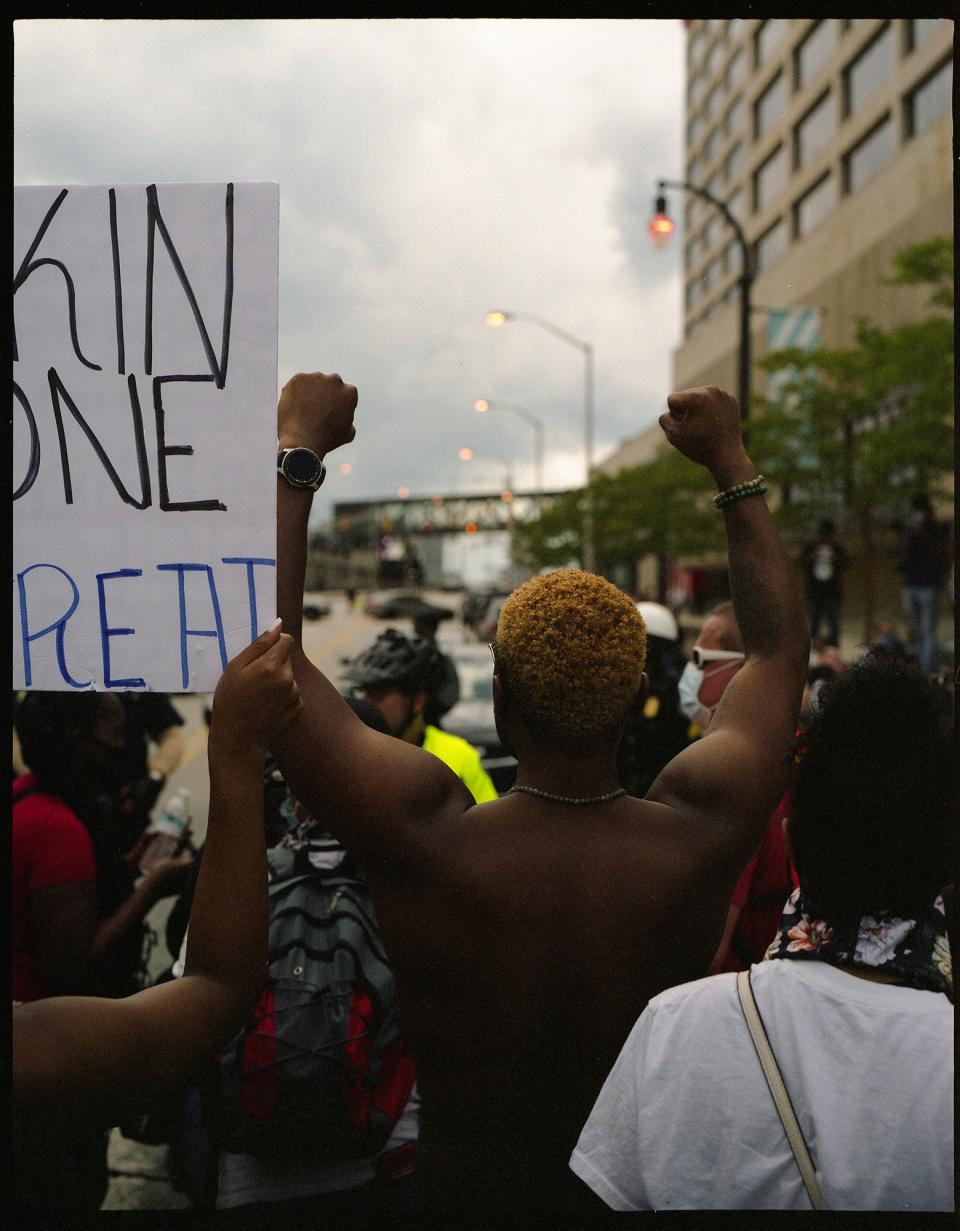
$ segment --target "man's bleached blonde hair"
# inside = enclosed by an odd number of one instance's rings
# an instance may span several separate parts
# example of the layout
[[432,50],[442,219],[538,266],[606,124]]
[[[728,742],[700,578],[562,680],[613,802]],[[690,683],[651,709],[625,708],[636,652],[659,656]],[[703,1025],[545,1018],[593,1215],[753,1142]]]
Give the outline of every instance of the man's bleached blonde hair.
[[504,604],[499,619],[496,644],[497,669],[509,697],[516,701],[532,733],[569,750],[589,752],[614,745],[641,682],[646,656],[646,629],[633,601],[604,578],[575,569],[563,569],[535,578],[516,589]]

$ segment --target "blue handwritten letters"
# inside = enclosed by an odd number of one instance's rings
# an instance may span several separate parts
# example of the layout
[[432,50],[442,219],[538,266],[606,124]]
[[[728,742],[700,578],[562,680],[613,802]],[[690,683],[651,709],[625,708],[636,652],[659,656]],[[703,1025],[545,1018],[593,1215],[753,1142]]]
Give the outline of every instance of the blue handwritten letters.
[[143,689],[209,692],[229,659],[271,622],[275,609],[275,448],[278,192],[275,184],[225,184],[20,187],[15,190],[13,339],[14,687],[49,689]]

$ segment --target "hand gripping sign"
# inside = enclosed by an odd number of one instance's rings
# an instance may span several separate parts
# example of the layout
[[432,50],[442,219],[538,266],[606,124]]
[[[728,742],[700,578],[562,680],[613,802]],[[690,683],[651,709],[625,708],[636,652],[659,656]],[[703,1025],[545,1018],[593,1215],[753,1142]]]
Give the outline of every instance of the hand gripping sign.
[[13,688],[211,691],[228,660],[272,621],[275,608],[275,488],[278,242],[278,185],[229,183],[15,188],[13,343]]

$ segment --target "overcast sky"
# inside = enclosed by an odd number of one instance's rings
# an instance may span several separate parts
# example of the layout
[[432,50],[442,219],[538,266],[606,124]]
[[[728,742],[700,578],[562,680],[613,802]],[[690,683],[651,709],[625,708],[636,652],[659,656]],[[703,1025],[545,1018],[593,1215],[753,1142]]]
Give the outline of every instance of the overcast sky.
[[[15,182],[41,184],[275,180],[281,185],[279,380],[298,370],[337,371],[360,389],[357,440],[337,455],[352,473],[332,472],[317,511],[326,516],[331,501],[393,495],[403,485],[414,495],[499,487],[504,459],[512,459],[518,489],[534,486],[532,429],[510,412],[477,415],[470,407],[478,397],[518,402],[546,421],[546,487],[579,484],[583,475],[583,357],[573,348],[526,321],[492,329],[483,322],[486,309],[503,308],[538,314],[594,345],[596,357],[596,459],[652,423],[662,411],[681,325],[680,244],[654,251],[645,234],[657,177],[678,177],[682,158],[684,28],[679,20],[277,20],[273,21],[20,21],[15,24]],[[456,457],[465,444],[477,454],[468,464]]]

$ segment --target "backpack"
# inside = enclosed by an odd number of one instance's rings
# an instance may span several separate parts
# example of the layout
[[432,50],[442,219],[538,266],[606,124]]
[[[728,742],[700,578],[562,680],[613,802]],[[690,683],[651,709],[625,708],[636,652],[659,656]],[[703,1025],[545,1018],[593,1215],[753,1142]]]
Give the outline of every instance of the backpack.
[[251,1019],[220,1054],[215,1107],[207,1106],[207,1123],[220,1149],[263,1156],[305,1154],[328,1157],[370,1157],[384,1146],[409,1097],[415,1076],[413,1061],[400,1034],[394,979],[382,946],[370,896],[364,879],[345,864],[332,871],[319,871],[309,864],[306,850],[270,848],[268,976]]

